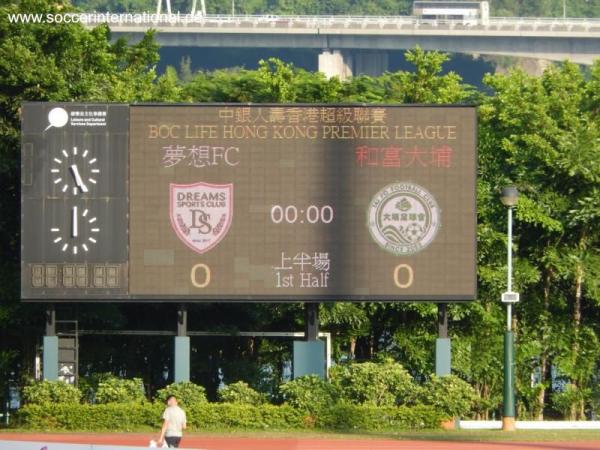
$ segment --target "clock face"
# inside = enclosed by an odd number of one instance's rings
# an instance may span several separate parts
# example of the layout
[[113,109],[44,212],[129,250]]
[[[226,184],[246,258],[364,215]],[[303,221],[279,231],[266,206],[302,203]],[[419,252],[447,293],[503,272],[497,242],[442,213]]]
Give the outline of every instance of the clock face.
[[54,198],[63,198],[64,202],[57,204],[57,216],[50,221],[49,226],[50,239],[54,247],[63,255],[72,255],[71,258],[77,259],[91,253],[98,244],[98,240],[100,233],[100,226],[97,214],[93,212],[88,199],[95,197],[100,173],[98,157],[86,146],[81,147],[74,145],[60,148],[52,152],[49,167],[51,183],[53,187]]
[[50,237],[54,245],[58,247],[64,253],[69,253],[73,255],[85,254],[89,252],[98,245],[98,241],[100,233],[100,225],[97,217],[87,205],[67,205],[68,211],[64,211],[70,216],[68,220],[61,220],[58,224],[54,225],[50,228]]
[[50,165],[50,170],[52,183],[56,188],[59,194],[61,192],[66,195],[72,194],[73,196],[84,195],[89,195],[97,184],[100,173],[98,159],[89,149],[73,146],[69,148],[64,148],[54,155]]

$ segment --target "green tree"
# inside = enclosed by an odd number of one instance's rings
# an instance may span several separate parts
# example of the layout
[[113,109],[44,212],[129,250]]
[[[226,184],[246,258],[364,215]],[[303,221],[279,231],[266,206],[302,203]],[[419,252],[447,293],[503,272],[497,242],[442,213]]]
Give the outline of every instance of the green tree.
[[[586,389],[589,385],[598,357],[596,319],[598,315],[598,221],[599,141],[597,111],[590,108],[590,89],[596,79],[585,80],[580,69],[571,63],[550,67],[541,78],[530,77],[516,70],[505,76],[490,76],[485,81],[494,91],[481,108],[482,127],[480,148],[486,163],[481,177],[491,193],[507,182],[515,182],[523,193],[516,211],[516,222],[519,231],[516,248],[520,264],[516,275],[528,278],[518,282],[525,299],[517,308],[519,342],[523,342],[519,356],[521,392],[528,383],[532,365],[538,368],[541,385],[548,387],[548,373],[552,364],[569,379],[574,389]],[[545,388],[538,392],[537,411],[542,412],[545,401]],[[584,404],[580,401],[573,417],[583,418]]]
[[[235,14],[304,15],[412,15],[413,0],[277,0],[252,0],[232,2],[228,0],[214,0],[207,3],[207,13],[212,14],[231,14],[233,5]],[[561,17],[563,13],[563,0],[542,0],[534,1],[512,0],[490,0],[491,14],[496,16],[509,17],[529,16],[542,17]],[[154,1],[148,0],[75,0],[74,5],[85,11],[108,11],[112,12],[155,11],[156,5]],[[600,5],[592,0],[567,0],[567,17],[600,17]],[[173,11],[189,12],[191,7],[190,3],[184,0],[172,0]]]
[[[0,350],[0,392],[5,392],[3,385],[9,378],[9,372],[20,361],[25,369],[33,362],[36,339],[43,322],[42,308],[19,303],[19,294],[20,216],[19,212],[20,182],[20,108],[23,101],[75,101],[79,100],[130,101],[149,99],[153,96],[155,75],[154,66],[158,58],[157,47],[150,32],[137,45],[129,46],[123,39],[111,44],[109,29],[104,25],[88,31],[78,24],[58,24],[10,23],[8,13],[63,13],[73,10],[67,2],[48,2],[44,0],[25,0],[20,2],[4,3],[0,6],[0,188],[2,192],[0,199],[0,237],[1,243],[0,282],[0,329],[2,333],[2,346]],[[103,317],[110,317],[105,308]]]

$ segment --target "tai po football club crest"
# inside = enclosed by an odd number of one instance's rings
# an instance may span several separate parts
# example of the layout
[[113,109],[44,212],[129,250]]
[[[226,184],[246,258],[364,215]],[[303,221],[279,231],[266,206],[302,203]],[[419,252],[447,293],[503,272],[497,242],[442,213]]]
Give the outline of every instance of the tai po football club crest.
[[233,184],[226,184],[222,185],[200,182],[192,184],[170,184],[170,218],[171,224],[178,237],[190,248],[199,253],[207,252],[218,244],[226,235],[232,222],[233,212]]
[[389,252],[398,256],[415,254],[427,247],[434,239],[440,227],[440,210],[434,196],[424,188],[416,184],[405,182],[398,182],[386,186],[377,193],[372,199],[367,212],[369,230],[372,237],[379,246]]

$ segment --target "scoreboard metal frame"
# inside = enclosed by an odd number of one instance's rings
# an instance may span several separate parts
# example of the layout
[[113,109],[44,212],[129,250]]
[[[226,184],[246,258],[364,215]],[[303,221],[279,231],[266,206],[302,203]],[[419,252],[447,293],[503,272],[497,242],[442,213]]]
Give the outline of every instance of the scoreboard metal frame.
[[411,301],[449,302],[477,299],[476,249],[476,210],[477,128],[476,107],[469,105],[268,104],[211,103],[183,104],[50,103],[30,102],[22,104],[21,210],[21,298],[28,302],[180,302]]

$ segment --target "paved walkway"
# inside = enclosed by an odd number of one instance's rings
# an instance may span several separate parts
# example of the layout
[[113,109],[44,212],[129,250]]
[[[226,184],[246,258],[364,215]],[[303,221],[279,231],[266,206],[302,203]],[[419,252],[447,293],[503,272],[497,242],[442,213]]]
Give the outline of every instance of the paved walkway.
[[[410,449],[419,450],[583,450],[600,449],[600,441],[548,442],[464,442],[442,441],[408,441],[385,439],[366,439],[316,438],[312,437],[304,438],[282,437],[251,437],[196,435],[192,434],[186,436],[182,442],[181,448],[215,450],[406,450]],[[51,433],[0,433],[0,440],[12,440],[35,441],[47,443],[56,442],[107,445],[123,445],[147,447],[149,440],[156,437],[151,433],[144,434],[140,433],[124,434],[120,433],[108,434],[81,433],[73,434]]]

